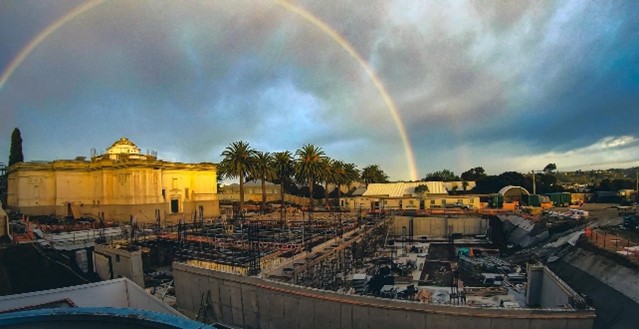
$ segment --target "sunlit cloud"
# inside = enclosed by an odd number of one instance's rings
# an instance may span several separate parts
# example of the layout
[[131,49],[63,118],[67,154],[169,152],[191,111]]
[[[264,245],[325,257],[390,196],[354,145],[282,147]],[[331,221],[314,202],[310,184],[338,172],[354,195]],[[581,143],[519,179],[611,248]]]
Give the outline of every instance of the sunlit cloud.
[[519,156],[505,161],[504,166],[507,168],[516,168],[521,171],[526,172],[532,170],[538,170],[544,168],[547,163],[556,163],[559,170],[568,170],[602,168],[624,167],[633,166],[639,164],[639,144],[636,137],[632,136],[607,136],[596,142],[587,146],[563,152],[550,152],[532,155]]

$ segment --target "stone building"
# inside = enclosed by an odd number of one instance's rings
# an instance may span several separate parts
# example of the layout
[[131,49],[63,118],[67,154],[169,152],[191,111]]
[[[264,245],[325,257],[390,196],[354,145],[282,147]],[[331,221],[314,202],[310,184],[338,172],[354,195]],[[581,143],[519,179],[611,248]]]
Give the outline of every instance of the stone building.
[[219,204],[217,192],[217,166],[212,163],[182,163],[159,160],[155,154],[142,154],[134,143],[123,137],[117,141],[102,154],[94,154],[89,161],[80,156],[74,160],[57,160],[49,162],[29,162],[15,164],[8,169],[8,206],[27,215],[48,215],[97,218],[102,215],[105,220],[118,221],[128,221],[131,215],[139,222],[154,222],[158,219],[166,223],[175,223],[183,217],[188,221],[194,218],[205,218],[219,215]]

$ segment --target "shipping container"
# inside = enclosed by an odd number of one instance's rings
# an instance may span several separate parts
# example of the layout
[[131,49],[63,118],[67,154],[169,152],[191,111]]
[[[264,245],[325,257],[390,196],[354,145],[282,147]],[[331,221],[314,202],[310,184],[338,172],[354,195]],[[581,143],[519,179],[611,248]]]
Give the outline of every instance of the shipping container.
[[540,200],[540,196],[535,194],[527,195],[524,194],[523,197],[523,203],[526,205],[535,207],[539,207],[541,202]]
[[503,206],[503,196],[499,194],[492,194],[489,201],[489,207],[492,208],[501,209]]
[[552,201],[555,206],[566,207],[564,206],[569,206],[571,202],[571,193],[567,192],[557,192],[555,193],[546,193],[545,195],[549,197],[550,201]]

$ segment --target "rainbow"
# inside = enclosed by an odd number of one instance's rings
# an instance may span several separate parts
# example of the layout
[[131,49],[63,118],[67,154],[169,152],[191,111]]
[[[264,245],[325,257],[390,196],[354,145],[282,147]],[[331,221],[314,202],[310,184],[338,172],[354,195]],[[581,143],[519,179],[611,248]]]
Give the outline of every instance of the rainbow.
[[[391,116],[400,136],[404,149],[411,180],[417,180],[418,176],[415,163],[414,153],[404,125],[400,117],[399,112],[395,104],[383,83],[375,71],[368,63],[347,40],[327,24],[311,13],[285,0],[276,0],[275,3],[284,9],[292,13],[297,15],[320,30],[327,35],[333,40],[353,58],[364,70],[383,99],[390,112]],[[9,64],[0,76],[0,93],[1,93],[7,81],[15,71],[37,46],[53,33],[61,27],[78,16],[104,3],[107,0],[90,0],[80,5],[56,20],[44,29],[31,40],[16,56]]]
[[1,92],[5,84],[12,74],[37,46],[58,29],[79,15],[103,3],[106,0],[91,0],[80,5],[58,19],[44,29],[38,34],[23,48],[20,51],[14,59],[9,64],[0,76],[0,92]]
[[360,64],[367,74],[382,97],[390,111],[392,117],[402,141],[408,164],[408,168],[410,175],[412,181],[418,180],[418,176],[416,168],[413,150],[404,125],[399,115],[399,112],[394,102],[387,91],[386,88],[377,74],[368,63],[355,49],[346,39],[325,23],[311,13],[284,0],[278,0],[276,3],[289,11],[298,15],[305,20],[318,28],[329,36],[337,43],[354,59]]

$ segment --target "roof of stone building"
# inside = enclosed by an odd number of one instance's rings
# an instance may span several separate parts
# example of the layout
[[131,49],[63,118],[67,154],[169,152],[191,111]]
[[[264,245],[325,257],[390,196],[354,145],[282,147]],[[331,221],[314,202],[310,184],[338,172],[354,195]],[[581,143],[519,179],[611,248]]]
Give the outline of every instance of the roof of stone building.
[[357,188],[351,193],[351,196],[363,196],[367,189],[366,186],[362,185]]
[[108,148],[107,153],[122,153],[116,150],[118,149],[123,150],[122,146],[127,146],[129,147],[125,149],[129,149],[133,151],[134,152],[124,152],[127,153],[140,153],[140,149],[137,145],[127,138],[125,137],[121,137],[120,139],[116,141]]
[[132,141],[125,137],[121,137],[121,138],[113,143],[111,147],[113,147],[119,145],[128,145],[132,146],[137,147],[135,143],[132,142]]

